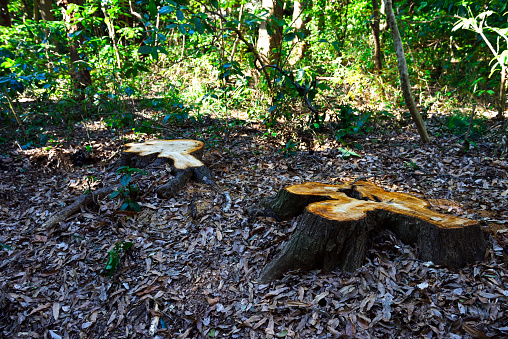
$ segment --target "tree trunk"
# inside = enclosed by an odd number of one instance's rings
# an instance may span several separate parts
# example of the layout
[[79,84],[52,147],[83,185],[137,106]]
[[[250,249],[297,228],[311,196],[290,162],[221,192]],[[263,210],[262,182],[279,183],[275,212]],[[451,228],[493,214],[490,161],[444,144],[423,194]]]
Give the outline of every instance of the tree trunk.
[[[80,54],[78,50],[83,41],[84,41],[82,33],[79,38],[69,38],[69,52],[71,64],[69,68],[71,77],[73,80],[73,84],[78,98],[82,99],[85,97],[84,90],[89,86],[91,86],[92,82],[90,72],[87,68],[83,66],[85,56]],[[83,25],[76,21],[74,12],[67,13],[67,6],[72,3],[82,7],[84,0],[61,0],[57,3],[62,7],[62,14],[67,26],[68,34],[70,36],[77,31],[83,29]]]
[[344,271],[353,271],[362,265],[367,251],[374,238],[387,230],[394,233],[402,242],[417,245],[419,259],[453,267],[460,267],[474,262],[483,260],[487,246],[479,222],[446,214],[441,214],[429,209],[430,204],[424,200],[408,194],[395,192],[387,192],[371,183],[359,181],[349,184],[329,185],[312,182],[286,187],[267,203],[269,208],[282,218],[295,216],[303,212],[303,216],[297,225],[294,233],[275,258],[266,265],[257,280],[261,283],[267,283],[276,279],[289,270],[307,270],[319,268],[329,271],[337,267]]
[[501,65],[501,80],[500,84],[499,103],[498,114],[497,118],[500,119],[504,119],[504,114],[506,102],[506,86],[507,70],[507,66],[505,65]]
[[8,0],[0,0],[0,26],[9,27],[13,26],[12,25],[12,24],[8,8]]
[[372,4],[373,10],[371,26],[374,43],[374,60],[376,71],[379,73],[382,69],[381,49],[380,38],[380,17],[378,1],[376,0],[372,0]]
[[114,24],[114,19],[113,17],[108,15],[107,9],[103,6],[102,5],[102,10],[105,18],[105,22],[108,30],[108,34],[111,40],[115,53],[117,64],[118,69],[121,69],[122,67],[119,49],[117,43],[116,38],[116,34]]
[[[294,2],[293,19],[293,26],[296,32],[301,32],[307,35],[306,28],[306,24],[310,21],[310,17],[304,18],[302,13],[305,8],[305,6],[308,2],[302,3],[304,2],[298,0]],[[292,65],[296,64],[298,61],[302,60],[305,53],[308,47],[308,45],[305,40],[300,40],[298,36],[292,41],[296,45],[292,53],[290,64]]]
[[422,142],[429,143],[430,139],[423,120],[416,106],[411,89],[405,55],[401,38],[396,21],[392,6],[392,0],[386,0],[386,11],[387,21],[391,31],[398,63],[398,67],[401,83],[401,87],[407,108],[410,112],[411,116],[417,127]]
[[52,0],[39,0],[39,7],[41,20],[48,21],[54,21],[54,15],[52,11]]
[[[233,61],[239,41],[239,37],[238,34],[234,42],[232,50],[230,56],[230,60]],[[243,14],[244,8],[244,4],[242,3],[239,10],[239,15],[237,29],[239,32],[241,29],[241,21]]]
[[[270,17],[273,16],[278,19],[282,19],[283,13],[283,9],[279,1],[275,0],[262,0],[262,7],[268,11],[267,18],[261,24],[259,30],[259,36],[257,46],[259,53],[265,60],[261,60],[262,63],[268,62],[271,64],[278,64],[280,57],[280,47],[282,39],[282,28]],[[274,54],[273,49],[276,48],[278,49]]]

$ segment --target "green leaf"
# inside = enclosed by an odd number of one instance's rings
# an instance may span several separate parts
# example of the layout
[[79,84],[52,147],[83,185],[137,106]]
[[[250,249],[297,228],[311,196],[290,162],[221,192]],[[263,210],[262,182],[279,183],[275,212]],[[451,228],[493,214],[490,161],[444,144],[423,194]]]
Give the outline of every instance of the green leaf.
[[158,13],[157,8],[155,1],[156,0],[150,0],[149,3],[148,9],[149,9],[150,16],[153,18],[155,18],[157,14]]
[[142,45],[144,46],[139,47],[138,52],[140,54],[149,54],[151,53],[153,49],[152,47],[147,45]]
[[318,82],[316,86],[321,90],[331,90],[331,89],[327,84],[322,82]]
[[341,53],[340,48],[340,43],[336,41],[335,41],[331,43],[332,47],[334,48],[337,53]]
[[126,251],[127,250],[133,246],[133,243],[131,242],[125,242],[122,246],[122,250]]
[[196,29],[196,31],[200,34],[204,34],[205,28],[201,21],[198,17],[194,17],[194,25]]
[[172,7],[168,6],[164,6],[159,9],[159,14],[164,14],[171,13],[174,9]]
[[160,53],[162,53],[166,55],[170,54],[169,53],[164,47],[160,46],[158,46],[157,49]]
[[186,35],[187,33],[185,25],[179,25],[178,27],[178,31],[179,30],[181,34]]
[[131,180],[131,174],[125,174],[121,177],[120,182],[123,186],[125,186],[129,185],[129,184]]
[[296,36],[296,34],[294,33],[290,33],[284,36],[284,41],[286,42],[290,42],[294,40]]
[[185,19],[182,11],[181,10],[177,10],[176,12],[176,16],[179,21],[183,21]]
[[130,208],[134,211],[137,212],[141,212],[141,207],[138,203],[131,201],[127,203]]
[[110,199],[112,199],[116,197],[120,194],[120,191],[117,190],[113,192],[110,194]]
[[350,156],[361,157],[359,154],[353,151],[340,147],[338,149],[342,154],[343,158],[349,158]]
[[211,0],[211,3],[213,7],[217,10],[219,10],[219,4],[217,0]]

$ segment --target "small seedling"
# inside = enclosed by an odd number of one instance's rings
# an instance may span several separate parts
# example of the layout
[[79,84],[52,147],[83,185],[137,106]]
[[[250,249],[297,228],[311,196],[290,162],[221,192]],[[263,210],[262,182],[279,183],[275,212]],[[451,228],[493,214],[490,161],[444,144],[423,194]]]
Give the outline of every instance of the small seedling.
[[290,139],[281,150],[278,151],[283,153],[285,158],[297,154],[298,147],[298,143],[293,141],[294,140]]
[[88,187],[84,194],[86,194],[90,193],[92,191],[92,187],[93,182],[98,181],[97,177],[95,175],[91,174],[85,177],[86,183]]
[[135,168],[131,168],[128,166],[124,166],[117,169],[117,174],[122,174],[120,179],[120,183],[122,187],[110,194],[110,200],[118,196],[123,198],[124,202],[120,208],[120,210],[131,210],[136,212],[140,212],[141,208],[138,203],[134,201],[135,196],[139,193],[139,187],[136,185],[131,183],[132,174],[137,173],[145,176],[148,172]]
[[10,246],[6,245],[4,245],[0,243],[0,249],[2,249],[11,250],[12,248]]
[[133,246],[133,242],[128,242],[123,241],[115,243],[115,244],[114,248],[108,252],[108,259],[105,266],[104,271],[108,273],[109,277],[111,277],[114,273],[120,262],[119,259],[119,255],[122,251],[124,252],[126,251]]

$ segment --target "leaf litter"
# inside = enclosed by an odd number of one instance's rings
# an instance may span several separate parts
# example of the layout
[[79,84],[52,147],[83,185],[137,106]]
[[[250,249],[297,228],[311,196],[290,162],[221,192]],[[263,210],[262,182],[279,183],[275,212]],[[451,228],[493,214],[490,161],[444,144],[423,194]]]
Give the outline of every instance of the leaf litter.
[[[105,132],[94,137],[95,145],[100,145],[94,157],[104,160],[80,167],[71,165],[70,148],[26,150],[6,149],[0,159],[0,222],[2,226],[0,260],[0,330],[3,337],[19,338],[336,338],[424,337],[429,338],[499,338],[508,336],[508,281],[505,249],[508,241],[505,222],[507,218],[508,167],[505,160],[494,158],[486,146],[465,155],[459,154],[459,147],[437,138],[432,145],[420,145],[412,131],[363,140],[359,158],[345,158],[332,140],[316,146],[312,155],[304,151],[286,159],[277,150],[277,146],[260,137],[261,133],[253,126],[227,130],[219,145],[208,144],[203,160],[213,173],[218,184],[231,195],[230,208],[223,210],[224,197],[206,185],[191,182],[172,199],[162,200],[155,195],[154,188],[170,179],[165,168],[147,168],[148,175],[134,178],[142,193],[137,199],[143,210],[139,213],[118,213],[119,201],[106,198],[72,216],[50,230],[41,230],[41,225],[54,213],[70,203],[87,189],[97,189],[118,183],[118,176],[107,168],[122,148],[122,142]],[[310,181],[332,183],[364,177],[388,190],[407,192],[428,199],[436,210],[479,220],[484,227],[490,244],[484,262],[457,270],[418,260],[416,248],[403,244],[389,232],[373,243],[363,266],[352,274],[338,271],[291,272],[267,286],[256,283],[257,274],[291,235],[298,219],[280,222],[270,217],[249,217],[244,210],[285,186]],[[119,264],[111,278],[103,271],[110,251],[121,241],[134,243],[130,249],[119,254]],[[92,175],[100,180],[91,183],[86,179]]]

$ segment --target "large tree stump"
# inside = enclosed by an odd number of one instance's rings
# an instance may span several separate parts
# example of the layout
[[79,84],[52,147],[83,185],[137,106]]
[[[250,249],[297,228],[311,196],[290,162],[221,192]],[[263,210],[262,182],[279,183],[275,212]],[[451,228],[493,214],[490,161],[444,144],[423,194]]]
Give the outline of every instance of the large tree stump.
[[372,237],[384,229],[390,229],[404,243],[417,245],[420,259],[453,267],[460,267],[483,259],[486,249],[486,241],[477,221],[438,213],[429,209],[430,204],[423,199],[404,193],[388,192],[368,182],[359,181],[353,184],[331,185],[316,183],[308,183],[290,186],[281,190],[274,198],[265,201],[265,206],[269,207],[283,219],[304,213],[292,237],[284,246],[281,251],[263,270],[257,280],[262,283],[267,283],[277,278],[287,271],[297,269],[307,270],[318,268],[329,270],[337,267],[345,271],[352,271],[361,266]]

